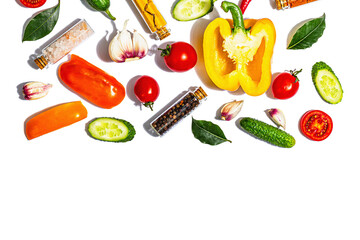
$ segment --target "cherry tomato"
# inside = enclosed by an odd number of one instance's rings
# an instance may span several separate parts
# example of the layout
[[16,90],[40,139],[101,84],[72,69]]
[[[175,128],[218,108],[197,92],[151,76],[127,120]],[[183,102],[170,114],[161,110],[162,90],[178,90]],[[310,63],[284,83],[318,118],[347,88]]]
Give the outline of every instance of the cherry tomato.
[[134,86],[134,92],[139,101],[142,102],[145,107],[149,107],[152,111],[153,109],[153,105],[157,98],[158,98],[160,91],[159,86],[155,79],[149,76],[144,75],[139,78],[136,82]]
[[327,138],[331,133],[333,128],[333,124],[332,120],[330,116],[324,112],[319,110],[310,110],[305,113],[302,117],[300,121],[300,128],[302,133],[307,137],[312,140],[319,141],[321,141]]
[[162,50],[161,56],[165,57],[164,58],[165,63],[170,70],[177,72],[182,72],[187,71],[191,69],[196,65],[197,61],[197,54],[194,48],[191,44],[184,42],[177,42],[170,45],[167,45],[166,49],[160,49],[158,50]]
[[46,0],[20,0],[21,3],[25,6],[31,8],[37,8],[45,4]]
[[297,74],[301,72],[303,70],[302,69],[298,71],[295,71],[297,70],[286,72],[280,73],[280,74],[276,76],[273,82],[272,87],[273,96],[278,99],[287,99],[292,97],[295,95],[299,88],[299,80],[297,76]]

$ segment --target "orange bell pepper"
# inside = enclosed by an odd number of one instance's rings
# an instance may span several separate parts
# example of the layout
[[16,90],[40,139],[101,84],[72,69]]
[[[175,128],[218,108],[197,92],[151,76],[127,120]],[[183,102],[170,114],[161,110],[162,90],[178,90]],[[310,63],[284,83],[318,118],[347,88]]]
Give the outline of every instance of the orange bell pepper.
[[109,109],[121,103],[125,97],[125,87],[113,77],[101,69],[97,67],[78,56],[73,54],[70,60],[60,65],[58,72],[59,77],[64,84],[76,93],[87,100],[96,105],[103,108]]
[[79,121],[87,117],[87,110],[80,101],[75,101],[54,106],[39,113],[29,119],[25,124],[25,131],[26,137],[30,140],[59,129],[67,126]]

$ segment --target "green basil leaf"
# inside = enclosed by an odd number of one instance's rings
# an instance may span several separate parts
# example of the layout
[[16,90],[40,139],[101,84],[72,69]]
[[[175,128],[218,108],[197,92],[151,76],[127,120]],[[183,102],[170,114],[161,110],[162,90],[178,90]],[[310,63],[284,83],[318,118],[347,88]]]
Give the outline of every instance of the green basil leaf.
[[49,34],[52,31],[56,24],[59,17],[60,7],[60,0],[59,1],[59,3],[55,6],[49,9],[43,11],[38,14],[30,20],[26,27],[24,32],[22,41],[34,41],[42,38]]
[[308,21],[304,24],[296,31],[291,40],[287,48],[288,49],[305,49],[310,47],[315,43],[316,43],[321,36],[322,36],[326,26],[325,21],[325,12],[321,17],[313,19],[309,21]]
[[230,140],[226,139],[226,138],[223,132],[219,126],[208,121],[199,120],[195,120],[193,117],[192,122],[192,131],[194,135],[194,137],[203,143],[211,145],[217,145],[227,141],[232,142]]

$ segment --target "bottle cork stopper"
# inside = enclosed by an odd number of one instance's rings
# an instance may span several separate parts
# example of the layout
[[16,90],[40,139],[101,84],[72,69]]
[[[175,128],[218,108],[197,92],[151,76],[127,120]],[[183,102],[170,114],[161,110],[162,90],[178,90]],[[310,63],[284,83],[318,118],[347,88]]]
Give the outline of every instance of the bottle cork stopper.
[[199,87],[199,89],[198,87],[194,93],[195,96],[200,100],[206,98],[207,96],[206,92],[201,88],[203,87]]
[[156,32],[157,36],[159,40],[162,40],[170,35],[170,30],[168,30],[165,26],[163,27],[162,27],[158,30]]
[[45,57],[43,56],[41,56],[35,59],[34,60],[34,61],[39,68],[41,69],[45,68],[48,63]]

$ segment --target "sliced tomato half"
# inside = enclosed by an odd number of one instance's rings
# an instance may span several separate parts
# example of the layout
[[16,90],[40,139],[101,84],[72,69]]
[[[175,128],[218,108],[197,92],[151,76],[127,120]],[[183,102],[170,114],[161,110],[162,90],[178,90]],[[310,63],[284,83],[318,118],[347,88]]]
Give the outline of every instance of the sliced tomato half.
[[307,137],[312,140],[317,141],[321,141],[327,138],[331,133],[333,128],[333,124],[332,120],[330,116],[324,112],[319,110],[310,110],[305,113],[302,117],[300,121],[300,128],[302,133]]
[[45,4],[46,0],[20,0],[21,3],[25,6],[31,8],[37,8]]

